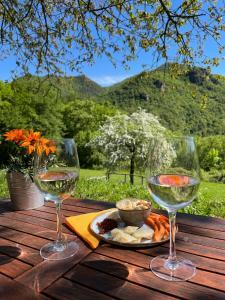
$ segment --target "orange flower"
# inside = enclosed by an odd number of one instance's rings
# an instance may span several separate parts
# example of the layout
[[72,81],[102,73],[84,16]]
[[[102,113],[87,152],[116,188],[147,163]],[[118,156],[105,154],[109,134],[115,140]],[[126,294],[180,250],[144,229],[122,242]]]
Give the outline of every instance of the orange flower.
[[56,151],[56,147],[53,142],[53,141],[50,140],[45,138],[40,138],[38,142],[37,141],[36,150],[38,155],[40,155],[45,152],[46,155],[50,155],[48,154],[53,153]]
[[31,130],[27,132],[26,135],[23,140],[20,146],[23,147],[27,148],[28,154],[30,154],[36,150],[36,145],[38,141],[39,141],[41,137],[41,133],[39,132],[35,132],[32,130]]
[[55,153],[56,151],[56,146],[54,142],[50,140],[48,140],[47,147],[47,148],[45,151],[47,156],[49,153]]
[[56,147],[52,141],[48,139],[41,137],[41,133],[39,132],[35,132],[32,130],[30,130],[14,129],[4,134],[6,138],[6,140],[10,140],[15,142],[21,147],[22,147],[26,148],[27,152],[29,155],[35,152],[40,156],[44,151],[46,155],[50,155],[48,154],[53,153],[56,151]]
[[13,129],[15,130],[11,130],[7,132],[2,136],[4,136],[6,141],[8,140],[11,141],[15,141],[13,142],[17,143],[21,142],[24,138],[24,135],[27,133],[22,129]]

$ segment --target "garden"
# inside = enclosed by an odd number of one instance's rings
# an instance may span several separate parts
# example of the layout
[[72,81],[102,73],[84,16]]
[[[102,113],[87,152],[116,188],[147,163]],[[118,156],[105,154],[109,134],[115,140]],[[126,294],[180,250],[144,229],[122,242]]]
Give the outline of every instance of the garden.
[[[132,198],[147,199],[151,200],[147,187],[145,177],[145,172],[142,167],[146,158],[147,144],[150,138],[156,134],[173,136],[174,133],[164,128],[159,122],[157,118],[143,110],[139,110],[129,116],[125,114],[119,114],[108,118],[99,129],[98,134],[85,145],[89,150],[87,157],[91,153],[98,165],[92,165],[91,168],[84,168],[81,164],[81,169],[79,182],[73,195],[76,198],[90,199],[115,202],[121,199],[130,197]],[[225,218],[225,136],[210,136],[196,139],[201,170],[201,183],[197,199],[189,206],[184,208],[183,212],[199,215],[205,215]],[[0,171],[0,198],[7,198],[9,195],[6,180],[6,167]],[[3,150],[1,164],[2,168],[9,158]],[[4,141],[0,148],[4,150]],[[84,159],[86,153],[82,153]],[[153,203],[155,208],[157,205]]]

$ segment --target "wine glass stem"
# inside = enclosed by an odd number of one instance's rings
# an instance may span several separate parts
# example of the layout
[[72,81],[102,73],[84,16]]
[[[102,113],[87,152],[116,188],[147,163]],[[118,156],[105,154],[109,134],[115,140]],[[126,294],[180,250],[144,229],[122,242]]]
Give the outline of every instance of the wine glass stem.
[[176,268],[177,262],[176,253],[175,244],[176,226],[176,211],[171,211],[167,213],[169,214],[170,231],[170,250],[167,265],[168,268],[172,269],[172,270]]
[[61,202],[57,202],[59,203],[56,203],[56,207],[57,223],[57,237],[55,243],[57,244],[61,244],[62,242],[62,220],[61,207],[62,203]]

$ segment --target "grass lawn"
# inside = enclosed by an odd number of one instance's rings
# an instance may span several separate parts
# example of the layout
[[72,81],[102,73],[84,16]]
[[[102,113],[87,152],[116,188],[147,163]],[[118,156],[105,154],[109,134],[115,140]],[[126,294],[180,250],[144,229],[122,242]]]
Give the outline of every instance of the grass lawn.
[[[128,183],[124,183],[124,176],[113,175],[108,182],[105,178],[104,180],[105,170],[93,170],[81,169],[80,178],[78,185],[74,194],[75,197],[93,199],[97,200],[114,202],[120,199],[128,197],[147,199],[151,199],[149,193],[145,184],[140,184],[140,179],[137,177],[137,182],[133,187]],[[215,216],[225,218],[225,184],[219,183],[201,182],[198,199],[193,202],[191,206],[185,208],[182,211],[193,214]],[[4,198],[8,197],[8,191],[4,171],[0,171],[0,198]]]
[[81,169],[80,172],[80,178],[91,177],[98,177],[105,176],[106,171],[104,170],[97,170],[85,169]]

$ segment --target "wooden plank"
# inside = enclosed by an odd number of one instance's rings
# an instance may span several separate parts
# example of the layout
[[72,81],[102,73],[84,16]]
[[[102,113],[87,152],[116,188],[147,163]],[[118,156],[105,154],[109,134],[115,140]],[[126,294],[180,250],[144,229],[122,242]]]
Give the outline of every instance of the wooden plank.
[[[206,257],[220,260],[225,261],[225,250],[223,249],[219,249],[203,245],[195,244],[190,242],[179,240],[177,240],[176,243],[176,249],[179,250],[189,253],[195,254],[197,255]],[[167,242],[166,244],[162,244],[163,247],[169,247],[169,245]]]
[[78,253],[74,256],[68,259],[56,261],[44,261],[23,274],[23,275],[16,278],[15,280],[32,289],[34,289],[38,284],[39,292],[40,292],[49,286],[55,281],[59,278],[72,267],[74,266],[82,259],[92,251],[86,247],[82,242],[78,240],[79,249]]
[[[56,214],[54,222],[49,220],[43,219],[40,217],[36,217],[20,213],[14,212],[9,212],[4,214],[4,217],[6,217],[10,219],[17,220],[24,222],[24,223],[40,225],[43,227],[56,231]],[[67,227],[63,226],[62,227],[62,232],[69,234],[71,234],[71,232]],[[62,217],[64,223],[65,221],[63,216],[63,218]]]
[[189,225],[181,224],[180,222],[179,227],[179,231],[188,233],[193,234],[199,236],[204,236],[217,239],[225,240],[225,232],[221,231],[217,231],[213,229],[207,229],[199,227],[195,227],[190,224]]
[[87,287],[108,295],[116,297],[118,299],[124,299],[135,300],[139,299],[146,300],[153,299],[162,300],[175,299],[171,296],[168,296],[159,292],[144,287],[137,284],[132,283],[126,280],[129,276],[129,271],[126,267],[119,263],[115,262],[114,264],[110,264],[112,268],[115,268],[118,275],[122,274],[122,279],[105,273],[88,267],[79,265],[73,269],[65,275],[66,278],[86,286]]
[[[146,265],[149,265],[151,258],[160,255],[168,255],[169,252],[167,248],[161,247],[155,247],[143,250],[135,251],[125,248],[112,247],[112,246],[105,244],[96,249],[95,252],[100,254],[120,260],[126,262],[142,267],[146,267]],[[181,256],[192,261],[197,267],[203,270],[210,271],[218,273],[225,275],[225,262],[191,254],[180,251],[177,251],[177,255]]]
[[25,246],[18,243],[3,239],[4,238],[0,238],[0,253],[6,254],[10,256],[18,259],[26,263],[33,265],[35,265],[39,263],[43,260],[40,255],[39,251]]
[[[64,204],[67,205],[67,204],[70,205],[87,208],[90,209],[90,208],[94,210],[101,210],[110,208],[115,207],[115,203],[109,202],[98,201],[94,200],[86,199],[79,199],[72,198],[64,201]],[[75,201],[73,200],[75,199]]]
[[176,235],[176,240],[178,241],[180,240],[189,243],[197,244],[220,249],[225,249],[225,241],[223,240],[201,236],[196,235],[188,233],[180,232],[179,231]]
[[191,224],[192,226],[206,228],[218,231],[225,231],[225,220],[213,217],[203,216],[190,215],[188,214],[178,213],[177,216],[177,221],[178,225],[179,223],[187,225]]
[[0,227],[0,237],[5,239],[8,240],[19,243],[21,246],[21,244],[39,250],[42,246],[48,242],[46,239],[35,236],[9,228],[1,226]]
[[0,254],[0,273],[1,273],[8,276],[12,278],[14,278],[22,274],[26,271],[32,268],[31,267],[31,266],[20,261],[5,254]]
[[[6,218],[8,217],[0,216],[0,225],[17,230],[23,232],[38,236],[39,237],[46,238],[52,240],[56,239],[55,238],[55,231],[49,229],[44,227],[32,224],[25,223],[22,221],[10,219]],[[75,236],[72,234],[70,236],[72,238]],[[41,225],[41,221],[40,219],[40,223]]]
[[[170,282],[157,278],[149,269],[148,264],[145,269],[129,264],[117,261],[117,260],[93,253],[86,258],[82,263],[89,267],[99,271],[113,275],[122,279],[122,278],[130,281],[147,287],[152,288],[165,293],[187,299],[200,299],[196,296],[203,295],[207,295],[208,299],[224,299],[224,276],[220,275],[213,274],[214,278],[210,278],[208,272],[200,271],[197,272],[201,273],[199,277],[194,277],[197,279],[194,279],[196,284],[189,282]],[[77,274],[76,270],[70,270],[68,278],[72,279],[76,276],[80,277],[78,278],[79,283],[83,275]],[[205,281],[199,282],[201,275],[204,276],[205,275],[209,277],[209,281],[206,276]],[[214,282],[213,288],[211,285],[216,276],[218,278],[218,282]],[[210,286],[210,288],[205,286],[199,284],[206,284]],[[220,290],[222,291],[215,290],[215,287]],[[86,270],[86,274],[90,271]]]
[[[157,248],[150,252],[151,257],[142,254],[134,251],[122,249],[117,249],[113,247],[103,246],[96,250],[97,254],[98,253],[105,256],[131,264],[133,264],[142,268],[148,268],[152,257],[156,255],[168,255],[168,251],[162,248],[161,247],[162,251],[159,252]],[[197,270],[197,276],[190,280],[192,282],[198,283],[198,284],[207,286],[225,291],[224,279],[225,269],[225,263],[213,260],[208,262],[205,258],[203,263],[209,264],[209,268],[206,268],[209,270],[211,266],[211,271],[217,272],[221,271],[222,275],[215,274],[201,270]],[[190,259],[195,263],[197,268],[201,267],[203,269],[200,265],[201,257],[195,256],[194,261],[193,258],[178,252],[177,254],[185,258]],[[212,266],[214,261],[214,267]],[[204,277],[204,280],[200,279]]]
[[[43,206],[35,210],[37,211],[46,212],[55,216],[56,216],[55,208],[53,207],[47,206]],[[82,213],[81,212],[71,211],[62,209],[62,212],[63,216],[67,217],[68,216],[78,215]]]
[[61,278],[51,285],[51,286],[44,290],[44,293],[50,296],[54,297],[54,299],[60,299],[75,300],[73,299],[80,300],[88,300],[92,299],[105,300],[115,299],[114,297],[110,297],[108,296],[95,291],[87,288],[83,286],[69,280],[62,278]]
[[[99,201],[87,199],[83,199],[71,198],[70,199],[64,200],[63,205],[70,205],[74,207],[78,207],[78,209],[86,208],[94,211],[94,210],[99,211],[97,210],[107,209],[112,207],[116,207],[114,203]],[[8,199],[3,201],[0,200],[0,211],[12,211],[11,201]],[[45,204],[47,203],[51,203],[49,202],[45,202]]]
[[[200,256],[206,257],[210,259],[213,259],[225,261],[225,251],[224,249],[214,248],[213,245],[213,239],[211,245],[212,246],[206,246],[202,244],[197,244],[193,243],[189,240],[177,239],[176,242],[176,249],[187,253],[194,254]],[[161,244],[161,247],[169,248],[169,242],[168,242],[164,244]],[[148,249],[150,250],[138,250],[144,253],[151,251],[152,248]],[[169,250],[166,251],[169,252]]]
[[[202,270],[197,270],[196,275],[188,281],[204,286],[212,287],[211,288],[220,290],[224,292],[225,292],[225,280],[224,276],[209,272],[201,271]],[[225,294],[224,295],[225,297]]]
[[[195,276],[191,279],[188,281],[196,283],[200,285],[204,285],[207,287],[218,289],[218,290],[225,291],[224,276],[222,275],[217,274],[200,270],[198,270],[196,276]],[[106,259],[107,261],[108,257],[104,258],[105,254],[101,255],[95,254],[93,254],[86,258],[84,262],[86,265],[86,262],[90,260],[92,262],[96,260],[96,261],[100,261]],[[149,266],[150,260],[143,264],[143,259],[145,258],[142,258],[142,264],[141,268],[149,269]],[[132,263],[127,264],[125,263],[130,268],[128,269],[132,268],[132,273],[134,269],[135,270],[136,266],[131,266]],[[112,261],[113,262],[117,261],[118,263],[118,257],[114,257]],[[105,272],[111,271],[110,272],[110,274],[112,274],[112,270],[105,270]],[[142,272],[141,271],[141,270],[137,269],[136,273]],[[135,265],[137,265],[137,256],[135,260]],[[127,261],[127,252],[125,255]],[[113,271],[113,274],[116,275],[116,272]],[[102,262],[101,265],[103,265]]]
[[[66,200],[65,200],[62,205],[62,209],[68,211],[73,211],[79,213],[84,213],[93,212],[94,210],[90,207],[84,207],[76,206],[75,204],[76,200],[73,200],[73,204],[72,205],[68,204]],[[55,204],[51,202],[45,202],[45,207],[53,207],[55,210]]]
[[[213,259],[221,261],[225,261],[225,251],[221,249],[222,250],[214,248],[196,244],[186,242],[179,240],[177,240],[176,243],[176,248],[177,252],[179,250],[188,253],[200,256],[206,257],[210,259]],[[146,250],[145,249],[137,250],[143,253],[150,252],[152,248]],[[164,243],[166,244],[162,244],[161,247],[169,248],[169,243]],[[156,247],[155,249],[159,249],[159,254],[160,252],[160,248]],[[170,250],[167,250],[167,254],[169,251]]]
[[0,288],[0,299],[5,300],[13,300],[17,299],[26,300],[45,300],[50,299],[50,298],[44,295],[39,294],[37,291],[33,291],[30,289],[17,282],[6,277],[0,274],[0,283],[1,281]]
[[24,211],[18,211],[17,213],[30,216],[35,216],[33,217],[40,218],[41,220],[45,219],[43,220],[49,220],[55,222],[56,220],[56,214],[52,214],[52,213],[45,212],[38,210],[28,210]]
[[[200,269],[217,273],[225,275],[225,261],[217,260],[211,258],[195,255],[181,251],[177,251],[177,255],[179,255],[185,258],[190,260]],[[170,249],[162,247],[158,247],[156,248],[151,249],[151,251],[145,251],[149,254],[148,255],[154,256],[161,255],[168,255]],[[145,252],[143,250],[139,250],[143,253]]]

